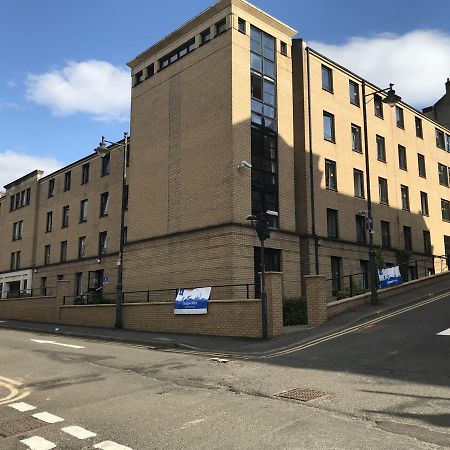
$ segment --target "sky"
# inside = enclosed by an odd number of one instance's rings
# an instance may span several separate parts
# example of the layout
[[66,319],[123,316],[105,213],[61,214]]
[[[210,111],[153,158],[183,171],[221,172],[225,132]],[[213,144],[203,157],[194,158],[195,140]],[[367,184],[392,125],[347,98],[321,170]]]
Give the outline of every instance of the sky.
[[[134,0],[130,2],[122,0],[19,0],[12,1],[0,0],[0,55],[0,187],[35,169],[40,169],[48,173],[91,153],[103,134],[110,141],[118,141],[129,128],[130,76],[126,63],[140,53],[212,4],[214,0]],[[419,109],[434,104],[445,92],[444,82],[450,75],[450,0],[380,0],[376,2],[365,0],[253,0],[253,4],[296,29],[310,46],[380,86],[387,86],[391,81],[404,101]]]

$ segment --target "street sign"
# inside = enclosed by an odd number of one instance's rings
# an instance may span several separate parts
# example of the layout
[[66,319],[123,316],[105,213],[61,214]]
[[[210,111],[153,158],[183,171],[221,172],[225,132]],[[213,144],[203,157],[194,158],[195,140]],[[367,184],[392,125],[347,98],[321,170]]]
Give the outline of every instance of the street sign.
[[108,284],[109,282],[109,278],[106,276],[104,276],[103,279],[103,284]]

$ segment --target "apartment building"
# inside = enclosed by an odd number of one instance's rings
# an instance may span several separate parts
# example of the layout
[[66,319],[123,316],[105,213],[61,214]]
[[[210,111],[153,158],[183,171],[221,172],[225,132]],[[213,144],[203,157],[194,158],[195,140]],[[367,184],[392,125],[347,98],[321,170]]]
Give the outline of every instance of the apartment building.
[[[380,89],[308,47],[303,40],[294,38],[298,32],[243,0],[221,0],[130,61],[132,86],[131,109],[132,150],[127,173],[128,192],[126,218],[124,291],[232,284],[231,293],[241,293],[236,285],[257,282],[260,265],[257,236],[246,217],[269,209],[278,212],[266,250],[266,269],[283,272],[284,297],[298,297],[302,290],[302,275],[319,272],[328,278],[368,272],[368,236],[364,214],[367,197],[362,105],[366,101],[375,241],[386,264],[395,264],[401,255],[411,261],[411,277],[416,276],[413,261],[433,255],[450,254],[450,205],[449,200],[450,130],[401,101],[393,110],[383,102],[384,93],[362,97],[363,80],[368,95]],[[119,241],[122,148],[117,145],[106,160],[94,154],[44,178],[37,171],[5,186],[6,194],[0,198],[0,279],[4,291],[52,286],[58,277],[72,280],[75,294],[91,289],[115,290]],[[23,191],[25,205],[11,210],[16,195],[21,206]],[[434,269],[430,258],[420,270]]]

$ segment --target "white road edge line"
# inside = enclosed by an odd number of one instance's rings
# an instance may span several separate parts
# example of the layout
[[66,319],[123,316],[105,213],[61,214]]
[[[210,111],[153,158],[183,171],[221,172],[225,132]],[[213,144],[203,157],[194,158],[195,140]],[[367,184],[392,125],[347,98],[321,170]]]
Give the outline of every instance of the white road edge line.
[[35,436],[19,441],[24,444],[31,450],[50,450],[54,448],[56,448],[56,444],[38,436]]
[[53,341],[46,340],[30,339],[32,341],[41,344],[49,344],[66,347],[78,349],[83,349],[87,347],[76,345],[60,343]]
[[102,449],[103,450],[133,450],[129,447],[127,447],[116,443],[111,441],[105,441],[98,444],[94,445],[94,448]]
[[44,422],[52,424],[64,421],[64,419],[54,415],[47,412],[43,412],[39,413],[33,414],[33,417],[38,419]]
[[68,427],[62,428],[62,431],[81,440],[87,439],[88,438],[97,436],[97,434],[78,426],[70,426]]
[[438,334],[438,335],[449,336],[450,336],[450,328],[448,329],[443,331],[439,333]]
[[20,412],[24,412],[29,411],[36,409],[36,407],[29,404],[22,402],[17,403],[9,404],[8,406]]

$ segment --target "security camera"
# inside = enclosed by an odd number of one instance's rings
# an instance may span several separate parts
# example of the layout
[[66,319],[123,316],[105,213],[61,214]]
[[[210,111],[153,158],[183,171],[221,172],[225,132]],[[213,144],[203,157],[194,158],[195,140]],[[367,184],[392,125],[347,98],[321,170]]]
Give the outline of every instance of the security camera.
[[266,214],[270,216],[277,217],[279,216],[278,212],[270,210],[268,210],[267,209]]
[[252,164],[247,161],[243,160],[243,162],[242,160],[238,166],[238,169],[245,168],[250,169],[252,168]]

